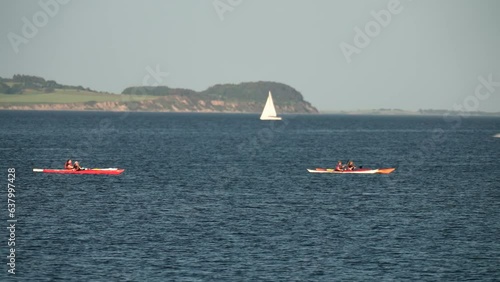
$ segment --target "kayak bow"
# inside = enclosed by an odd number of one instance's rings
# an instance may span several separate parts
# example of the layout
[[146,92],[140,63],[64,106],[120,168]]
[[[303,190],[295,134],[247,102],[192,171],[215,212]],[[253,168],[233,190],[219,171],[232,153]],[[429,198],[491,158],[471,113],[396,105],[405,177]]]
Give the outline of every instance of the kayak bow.
[[32,170],[35,172],[49,173],[56,174],[96,174],[113,175],[117,175],[121,174],[124,170],[125,169],[113,168],[95,168],[76,171],[78,170],[62,169],[38,169],[36,168]]

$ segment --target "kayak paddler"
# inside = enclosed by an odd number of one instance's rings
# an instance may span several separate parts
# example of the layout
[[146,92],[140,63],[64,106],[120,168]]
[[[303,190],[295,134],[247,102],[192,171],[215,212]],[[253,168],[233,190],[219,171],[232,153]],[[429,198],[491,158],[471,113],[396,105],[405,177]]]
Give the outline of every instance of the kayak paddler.
[[80,166],[78,161],[75,161],[73,168],[74,170],[78,171],[82,170],[86,170],[87,169],[83,168]]
[[64,164],[65,169],[73,169],[74,167],[72,164],[72,160],[70,159],[68,159],[65,164],[65,166]]
[[347,166],[347,170],[353,170],[357,167],[355,166],[353,161],[349,161]]
[[335,171],[343,171],[344,169],[344,164],[343,166],[342,161],[339,160],[335,168]]

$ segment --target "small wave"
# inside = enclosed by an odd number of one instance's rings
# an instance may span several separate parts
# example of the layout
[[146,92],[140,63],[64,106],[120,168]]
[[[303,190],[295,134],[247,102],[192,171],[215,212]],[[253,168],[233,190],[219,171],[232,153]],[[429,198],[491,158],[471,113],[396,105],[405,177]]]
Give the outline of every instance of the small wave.
[[66,151],[73,150],[75,149],[65,148],[39,148],[33,147],[35,148],[29,148],[30,150],[43,151]]
[[496,134],[492,137],[499,138],[500,138],[500,133]]

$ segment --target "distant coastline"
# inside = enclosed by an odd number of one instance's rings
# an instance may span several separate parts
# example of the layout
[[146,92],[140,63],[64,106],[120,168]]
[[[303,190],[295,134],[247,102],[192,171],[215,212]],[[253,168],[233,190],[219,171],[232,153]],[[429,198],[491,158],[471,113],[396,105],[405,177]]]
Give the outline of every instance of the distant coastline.
[[129,87],[123,90],[121,94],[101,92],[79,86],[62,85],[53,80],[46,80],[40,77],[25,75],[14,75],[13,78],[0,78],[0,110],[69,111],[99,111],[122,112],[174,112],[197,113],[260,113],[267,98],[268,91],[272,91],[277,111],[282,114],[323,114],[356,115],[415,116],[469,115],[474,116],[500,116],[500,112],[460,112],[438,109],[422,109],[415,111],[382,108],[378,109],[336,110],[328,110],[320,111],[304,99],[301,93],[290,86],[281,83],[264,81],[235,84],[218,84],[200,92],[188,89],[170,88],[166,86],[159,86],[153,87],[147,86]]
[[306,114],[315,114],[320,112],[303,98],[302,94],[292,87],[282,83],[265,81],[251,82],[246,82],[238,84],[218,84],[200,92],[188,89],[172,88],[165,86],[146,86],[128,87],[120,94],[101,92],[79,86],[62,85],[53,80],[46,80],[40,77],[25,75],[16,75],[12,78],[0,78],[0,110],[34,110],[57,111],[100,111],[163,112],[200,112],[241,113],[257,113],[262,111],[269,91],[272,91],[276,109],[279,113]]
[[[465,115],[475,117],[500,117],[500,112],[459,112],[443,110],[430,110],[421,112],[419,111],[406,111],[390,112],[373,109],[373,110],[340,111],[323,111],[315,113],[285,113],[284,115],[290,114],[295,115],[309,115],[313,114],[318,115],[341,115],[364,116],[427,116],[431,117],[433,116],[438,117],[446,115]],[[105,109],[81,109],[77,107],[71,107],[71,105],[61,105],[58,107],[50,106],[30,107],[21,107],[17,106],[13,107],[2,107],[0,102],[0,111],[53,111],[98,112],[128,112],[161,113],[161,112],[168,113],[198,113],[202,114],[206,113],[211,114],[253,114],[258,115],[262,112],[251,112],[229,111],[212,111],[208,110],[204,111],[191,111],[187,110],[181,111],[161,111],[139,110],[121,110],[113,109],[109,110]]]

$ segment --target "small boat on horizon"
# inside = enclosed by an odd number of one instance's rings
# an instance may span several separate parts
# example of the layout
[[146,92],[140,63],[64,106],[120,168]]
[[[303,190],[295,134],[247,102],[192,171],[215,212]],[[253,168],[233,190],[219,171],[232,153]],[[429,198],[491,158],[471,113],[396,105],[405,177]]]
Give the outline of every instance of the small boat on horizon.
[[265,106],[261,115],[260,120],[282,120],[282,118],[277,116],[277,112],[276,112],[272,97],[271,91],[269,91],[268,98],[266,102]]

